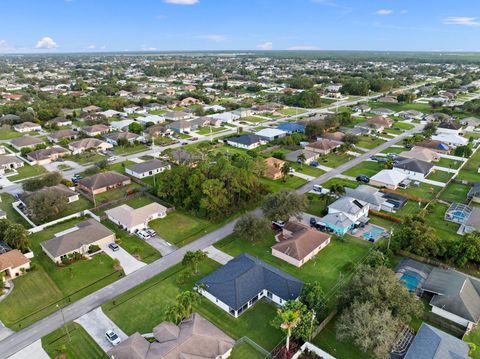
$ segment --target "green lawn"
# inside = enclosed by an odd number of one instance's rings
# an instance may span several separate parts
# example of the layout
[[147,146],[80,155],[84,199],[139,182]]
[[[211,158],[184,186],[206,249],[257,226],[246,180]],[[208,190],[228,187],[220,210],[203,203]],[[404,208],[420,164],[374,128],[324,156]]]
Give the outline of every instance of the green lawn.
[[453,177],[453,173],[451,173],[439,170],[432,170],[432,171],[426,178],[430,180],[446,183]]
[[436,162],[432,163],[436,166],[447,168],[456,169],[460,167],[463,162],[464,161],[459,161],[451,159],[445,158],[440,158],[440,160]]
[[359,140],[356,144],[357,147],[368,149],[372,149],[379,146],[380,145],[385,142],[385,141],[379,138],[373,137],[374,136],[360,135],[362,136],[358,136]]
[[467,203],[467,194],[470,189],[470,187],[466,185],[451,182],[448,185],[440,195],[440,199],[448,202]]
[[153,202],[151,199],[145,196],[138,196],[140,197],[131,198],[121,203],[114,204],[100,209],[95,209],[94,213],[100,216],[104,215],[106,210],[116,207],[122,204],[124,204],[128,205],[133,208],[139,208],[149,204]]
[[228,130],[223,127],[216,127],[208,126],[199,129],[195,131],[197,134],[204,135],[209,135],[210,133],[214,134],[220,132],[222,132]]
[[237,345],[235,345],[229,358],[232,359],[265,359],[265,355],[257,350],[253,346],[246,342]]
[[390,147],[381,151],[381,153],[390,154],[388,153],[393,153],[398,154],[402,152],[407,151],[404,147]]
[[[152,328],[165,320],[164,314],[166,309],[175,302],[176,295],[185,290],[191,290],[195,282],[220,266],[220,265],[209,258],[199,265],[199,273],[188,277],[184,282],[180,281],[182,271],[190,271],[179,264],[163,272],[151,279],[130,290],[104,305],[103,310],[120,328],[130,335],[137,331],[144,333],[151,332]],[[276,307],[264,301],[257,302],[254,307],[242,314],[239,318],[235,318],[228,314],[206,299],[202,297],[201,303],[194,309],[233,338],[238,339],[247,336],[266,349],[271,350],[280,341],[283,336],[280,330],[274,328],[269,324],[275,315]]]
[[138,190],[143,187],[142,186],[134,182],[133,181],[130,185],[117,188],[109,190],[105,192],[95,195],[95,197],[97,204],[99,204],[110,201],[118,200],[127,197],[129,192],[136,190]]
[[341,274],[348,274],[351,270],[350,263],[358,261],[365,257],[371,247],[370,242],[354,238],[346,238],[343,242],[336,237],[332,237],[331,243],[311,260],[299,268],[271,255],[271,246],[276,244],[273,233],[264,237],[253,243],[244,241],[233,235],[228,236],[214,245],[217,248],[233,256],[236,256],[242,253],[248,253],[259,258],[268,263],[306,282],[319,281],[323,289],[326,293],[336,285]]
[[353,159],[354,157],[345,153],[340,153],[337,152],[322,156],[318,159],[319,164],[328,167],[335,168]]
[[336,332],[335,325],[337,317],[335,317],[328,324],[319,334],[318,336],[313,339],[313,344],[320,348],[324,350],[328,353],[337,358],[346,359],[367,359],[372,358],[372,356],[362,352],[350,342],[348,341],[341,342],[336,340]]
[[370,177],[376,174],[383,169],[385,169],[384,163],[382,163],[375,161],[364,161],[342,173],[345,175],[355,177],[359,175],[365,175],[369,177]]
[[124,146],[115,146],[113,149],[115,154],[118,155],[126,155],[144,151],[148,149],[148,147],[142,144],[132,144],[134,145]]
[[465,336],[464,341],[468,343],[472,343],[475,345],[474,349],[469,352],[470,356],[474,359],[480,359],[480,327],[478,326],[473,330],[469,333],[469,334]]
[[397,121],[393,123],[392,128],[399,128],[403,130],[409,130],[415,127],[415,125],[401,121]]
[[299,114],[302,114],[306,112],[306,110],[305,109],[297,108],[286,108],[278,111],[286,116],[291,116]]
[[61,328],[53,332],[42,338],[42,346],[47,353],[52,358],[60,357],[61,353],[65,355],[65,358],[72,359],[81,359],[92,358],[99,359],[108,358],[107,354],[101,349],[84,329],[78,324],[74,322],[67,323],[67,327],[71,340],[70,342],[64,327]]
[[403,194],[403,193],[414,196],[422,198],[428,200],[434,199],[436,195],[440,190],[442,187],[432,185],[424,183],[420,183],[420,185],[419,186],[411,185],[406,189],[399,188],[396,190],[399,194]]
[[150,227],[155,230],[160,237],[177,246],[182,246],[203,235],[210,231],[213,224],[207,220],[196,217],[178,210],[175,211],[170,213],[163,219],[156,219],[150,222]]
[[8,129],[2,129],[0,132],[0,140],[7,140],[17,138],[23,136],[23,134],[18,132],[14,130]]
[[309,200],[309,205],[306,211],[307,213],[322,217],[325,215],[324,211],[326,210],[327,206],[331,204],[335,199],[333,197],[327,196],[321,196],[314,194],[308,194],[307,196]]
[[86,164],[98,162],[106,158],[102,155],[95,152],[84,152],[84,153],[72,155],[64,157],[65,160],[70,160],[79,164],[84,165]]
[[460,171],[456,178],[461,180],[465,180],[473,182],[480,181],[480,173],[478,173],[478,170],[480,166],[480,150],[477,150],[470,158]]
[[456,234],[456,233],[460,225],[455,223],[444,220],[444,216],[449,206],[442,204],[438,203],[434,203],[428,207],[426,218],[429,224],[436,232],[438,237],[444,239],[458,240],[461,236]]
[[107,220],[102,222],[108,228],[115,232],[117,240],[116,241],[121,247],[141,261],[148,264],[160,258],[161,258],[161,254],[154,248],[146,242],[142,240],[137,236],[129,234],[128,232],[121,229],[111,221]]
[[60,164],[57,166],[58,170],[65,171],[67,171],[73,169],[69,166],[65,164]]
[[396,212],[391,214],[393,215],[401,218],[410,215],[418,213],[423,207],[424,209],[424,205],[420,204],[416,201],[408,200],[406,204],[399,210]]
[[353,188],[357,188],[360,184],[359,182],[354,181],[341,178],[333,178],[327,181],[322,184],[322,187],[329,188],[327,189],[331,188],[331,186],[339,184],[345,187]]
[[22,277],[15,279],[15,287],[13,291],[4,301],[0,302],[0,318],[6,325],[15,330],[22,328],[52,313],[57,310],[55,304],[65,305],[81,298],[119,279],[123,273],[114,271],[113,260],[105,254],[100,254],[89,260],[81,260],[66,267],[59,267],[42,252],[40,242],[53,238],[54,234],[72,227],[83,219],[79,218],[67,221],[33,234],[29,238],[30,246],[35,254],[32,263],[35,269]]
[[38,176],[47,172],[45,168],[42,166],[36,165],[32,166],[30,165],[24,164],[24,166],[16,169],[18,173],[18,174],[13,176],[9,176],[8,179],[11,181],[15,181],[27,179],[31,177]]
[[376,108],[387,108],[397,112],[408,110],[416,110],[424,113],[428,113],[432,112],[432,108],[430,104],[414,103],[394,103],[394,104],[371,101],[372,102],[365,103],[373,109]]
[[284,179],[273,180],[265,178],[260,178],[260,182],[266,186],[269,192],[277,192],[283,189],[296,189],[302,186],[308,182],[305,179],[291,175],[288,175],[286,181],[282,180]]
[[306,164],[302,165],[296,163],[290,162],[289,165],[297,172],[299,172],[310,176],[317,177],[325,173],[325,171],[315,167],[307,165]]
[[1,209],[6,212],[7,218],[16,223],[18,223],[22,225],[26,228],[30,228],[32,226],[12,207],[12,203],[15,202],[15,198],[11,195],[7,193],[1,193],[0,196],[1,197],[0,208]]

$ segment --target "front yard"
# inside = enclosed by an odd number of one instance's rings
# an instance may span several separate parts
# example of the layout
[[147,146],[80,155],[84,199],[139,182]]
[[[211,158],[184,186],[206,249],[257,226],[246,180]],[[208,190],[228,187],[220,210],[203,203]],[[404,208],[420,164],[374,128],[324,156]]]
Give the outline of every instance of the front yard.
[[41,175],[47,172],[45,168],[43,166],[37,165],[32,166],[27,164],[24,164],[24,166],[16,169],[18,173],[18,174],[12,176],[8,176],[9,181],[15,181],[24,180],[33,177]]
[[405,189],[397,188],[396,192],[400,194],[405,194],[421,198],[428,200],[434,199],[439,191],[440,191],[442,187],[436,186],[429,184],[425,183],[421,183],[417,186],[413,185],[413,184],[409,187]]
[[122,146],[115,146],[113,149],[115,155],[127,155],[136,153],[144,151],[148,149],[148,147],[142,144],[132,144],[134,145]]
[[17,138],[23,136],[23,134],[16,131],[12,129],[2,129],[0,132],[0,140],[7,140]]
[[273,180],[266,178],[260,178],[260,182],[266,186],[269,192],[277,192],[283,189],[287,189],[287,190],[300,188],[308,182],[304,179],[290,174],[286,176],[286,181],[282,180],[284,179]]
[[334,152],[331,153],[327,155],[323,156],[321,156],[318,160],[319,164],[327,167],[334,168],[338,167],[343,164],[353,159],[355,157],[346,153]]
[[359,136],[358,135],[359,140],[356,144],[357,147],[368,149],[372,149],[379,146],[380,145],[385,142],[385,141],[379,138],[371,136],[363,135]]
[[355,177],[359,175],[364,175],[370,177],[371,177],[376,174],[383,169],[385,169],[384,163],[379,162],[375,161],[364,161],[342,173],[345,175]]

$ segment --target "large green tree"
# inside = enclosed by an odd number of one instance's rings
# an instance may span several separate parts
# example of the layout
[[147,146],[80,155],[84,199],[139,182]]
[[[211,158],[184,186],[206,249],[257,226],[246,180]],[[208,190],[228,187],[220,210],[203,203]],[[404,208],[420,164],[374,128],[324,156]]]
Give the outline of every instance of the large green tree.
[[33,193],[26,201],[26,205],[27,211],[35,223],[44,223],[60,217],[68,207],[68,199],[64,194],[53,191],[42,191]]
[[270,220],[278,220],[287,221],[291,217],[299,217],[306,209],[308,205],[308,200],[303,194],[299,194],[293,191],[282,190],[271,194],[267,196],[262,207],[263,212],[266,218]]
[[271,232],[271,227],[269,221],[265,217],[256,215],[252,213],[247,213],[240,217],[235,225],[234,230],[234,234],[238,237],[244,240],[253,242],[262,239],[266,235]]
[[434,230],[425,219],[423,215],[418,215],[407,216],[405,219],[402,226],[396,230],[392,238],[394,244],[405,250],[421,256],[437,256],[439,252],[439,240]]
[[190,266],[194,274],[198,274],[198,265],[207,258],[207,257],[206,253],[201,250],[196,250],[198,251],[187,251],[184,256],[182,260],[182,264],[185,266]]
[[300,301],[305,304],[308,309],[314,311],[317,318],[321,317],[326,313],[327,307],[327,299],[325,294],[319,282],[313,282],[304,284],[300,297]]

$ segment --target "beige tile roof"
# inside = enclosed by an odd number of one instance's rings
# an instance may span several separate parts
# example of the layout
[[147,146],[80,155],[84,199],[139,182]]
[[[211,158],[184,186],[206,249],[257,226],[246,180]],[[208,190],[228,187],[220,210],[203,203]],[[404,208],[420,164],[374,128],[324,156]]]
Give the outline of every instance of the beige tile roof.
[[0,271],[2,271],[9,268],[16,268],[26,264],[30,262],[30,260],[22,254],[19,250],[15,249],[2,254],[0,254]]
[[152,215],[166,212],[167,208],[159,203],[154,202],[142,207],[135,209],[125,204],[105,211],[106,215],[111,217],[117,220],[128,228],[131,228],[136,226],[147,222],[152,216]]

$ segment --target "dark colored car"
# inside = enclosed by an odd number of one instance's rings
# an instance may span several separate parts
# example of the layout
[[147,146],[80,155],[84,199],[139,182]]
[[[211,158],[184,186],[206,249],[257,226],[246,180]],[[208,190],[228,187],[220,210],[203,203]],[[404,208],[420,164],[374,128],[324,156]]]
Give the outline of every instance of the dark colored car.
[[310,220],[310,225],[311,227],[315,227],[317,223],[316,219],[313,217],[311,217]]
[[356,181],[365,183],[369,183],[370,179],[368,176],[363,175],[359,175],[356,177]]
[[113,251],[117,251],[121,248],[115,243],[111,243],[107,246]]
[[310,166],[316,167],[320,165],[319,164],[317,161],[314,161],[310,163]]

